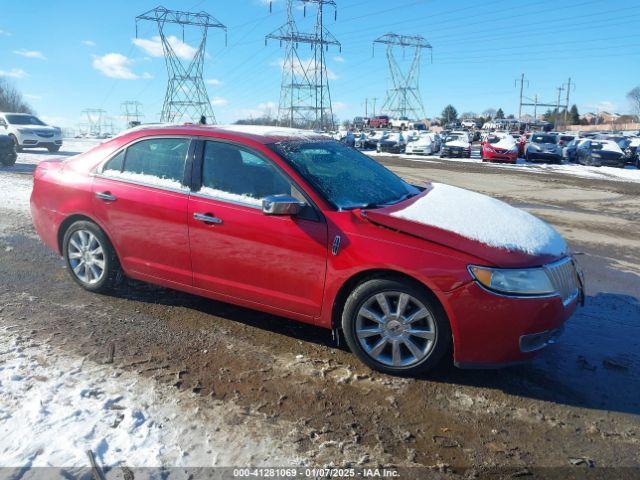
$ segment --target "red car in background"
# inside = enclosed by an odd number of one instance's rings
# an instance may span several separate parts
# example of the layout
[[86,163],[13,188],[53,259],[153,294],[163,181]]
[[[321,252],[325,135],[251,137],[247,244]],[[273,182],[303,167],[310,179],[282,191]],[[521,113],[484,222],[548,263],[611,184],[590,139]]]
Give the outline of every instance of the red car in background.
[[385,115],[380,115],[374,117],[369,120],[368,126],[372,128],[389,128],[390,124],[390,120],[389,116]]
[[451,351],[458,366],[485,366],[525,360],[554,340],[582,297],[581,277],[563,239],[548,225],[529,214],[483,195],[446,185],[412,186],[363,153],[322,136],[297,130],[247,126],[213,127],[187,125],[136,128],[73,158],[42,161],[35,170],[31,206],[34,225],[43,242],[63,257],[73,280],[85,290],[100,292],[116,289],[124,276],[282,316],[341,332],[351,350],[370,367],[393,374],[413,374],[433,367]]
[[519,153],[519,145],[511,134],[504,132],[494,132],[486,135],[481,142],[481,155],[482,161],[494,161],[516,163]]

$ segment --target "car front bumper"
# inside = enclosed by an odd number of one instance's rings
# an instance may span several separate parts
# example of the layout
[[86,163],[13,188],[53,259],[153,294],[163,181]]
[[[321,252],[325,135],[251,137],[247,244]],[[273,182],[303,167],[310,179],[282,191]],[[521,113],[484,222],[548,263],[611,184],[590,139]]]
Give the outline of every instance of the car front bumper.
[[554,161],[558,162],[562,160],[562,153],[557,153],[538,151],[539,152],[533,151],[529,151],[527,154],[530,160],[545,160]]
[[441,155],[445,156],[454,157],[462,157],[460,158],[468,157],[470,154],[470,150],[461,149],[457,149],[443,148],[441,152]]
[[518,157],[518,152],[508,153],[501,153],[497,152],[483,151],[483,158],[488,160],[495,161],[512,162],[516,162]]
[[49,147],[62,146],[63,142],[62,137],[58,135],[54,135],[50,137],[41,136],[36,134],[25,134],[21,133],[17,135],[18,144],[23,148],[45,148]]
[[447,294],[445,308],[450,318],[454,340],[454,361],[457,366],[464,368],[490,368],[508,365],[528,360],[554,341],[561,332],[566,321],[572,316],[583,295],[581,289],[577,296],[565,303],[559,296],[537,297],[512,297],[495,294],[483,288],[474,281]]

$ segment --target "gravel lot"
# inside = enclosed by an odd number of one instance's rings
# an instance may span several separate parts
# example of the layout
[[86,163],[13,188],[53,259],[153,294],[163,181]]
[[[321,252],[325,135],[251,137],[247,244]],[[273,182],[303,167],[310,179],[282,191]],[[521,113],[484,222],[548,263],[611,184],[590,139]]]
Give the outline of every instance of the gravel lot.
[[[4,466],[85,466],[86,455],[57,454],[47,443],[17,450],[15,436],[7,435],[17,416],[33,414],[18,407],[21,398],[39,399],[41,407],[53,411],[56,404],[100,414],[105,423],[124,417],[112,430],[128,428],[134,439],[123,445],[111,430],[85,438],[83,430],[57,426],[75,436],[67,450],[96,450],[99,462],[109,465],[280,465],[427,466],[446,477],[457,477],[470,468],[480,477],[492,478],[491,467],[507,466],[522,474],[524,468],[557,467],[542,472],[560,477],[591,465],[640,468],[640,183],[632,174],[610,177],[605,174],[576,175],[543,167],[486,165],[465,161],[383,156],[379,160],[411,182],[434,180],[490,194],[532,212],[556,226],[580,257],[587,279],[587,302],[570,321],[562,338],[529,364],[498,370],[461,371],[447,365],[425,378],[403,379],[373,373],[342,348],[335,348],[328,332],[273,316],[137,282],[128,282],[116,296],[99,296],[82,291],[70,280],[61,260],[42,246],[31,225],[28,202],[33,165],[52,153],[21,153],[14,169],[0,169],[0,387],[0,458]],[[47,396],[51,388],[36,388],[48,374],[28,365],[48,365],[63,375],[78,361],[86,375],[67,379],[59,385],[78,387],[90,377],[93,389],[100,389],[101,379],[125,378],[121,393],[111,382],[89,402],[82,395]],[[89,141],[68,141],[61,156],[88,148]],[[94,398],[111,399],[122,395],[122,409],[107,409]],[[146,423],[144,432],[132,420],[142,408]],[[136,450],[135,435],[144,433],[145,449]],[[154,433],[153,425],[171,429],[171,436]],[[141,387],[160,392],[142,396]],[[152,461],[142,462],[142,456],[152,451]]]

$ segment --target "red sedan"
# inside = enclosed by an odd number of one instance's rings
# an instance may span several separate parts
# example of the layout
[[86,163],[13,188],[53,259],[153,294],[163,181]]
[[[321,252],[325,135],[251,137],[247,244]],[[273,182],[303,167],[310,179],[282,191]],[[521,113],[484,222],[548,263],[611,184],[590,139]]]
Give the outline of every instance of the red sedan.
[[125,276],[302,321],[342,333],[350,349],[367,365],[388,373],[413,374],[431,368],[450,351],[459,367],[503,364],[527,359],[554,339],[582,296],[581,278],[563,240],[547,223],[492,198],[443,184],[414,187],[359,151],[314,133],[271,127],[212,127],[187,125],[139,128],[128,132],[75,157],[42,161],[35,170],[31,210],[37,232],[48,246],[64,257],[73,281],[91,292],[111,290]]
[[514,137],[507,133],[501,132],[488,134],[481,144],[481,155],[482,161],[492,161],[516,163],[519,153],[519,147]]

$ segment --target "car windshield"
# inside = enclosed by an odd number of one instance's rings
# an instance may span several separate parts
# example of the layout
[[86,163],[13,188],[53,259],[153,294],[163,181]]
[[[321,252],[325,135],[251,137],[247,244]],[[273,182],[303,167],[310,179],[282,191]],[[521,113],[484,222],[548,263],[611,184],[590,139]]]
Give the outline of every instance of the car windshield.
[[445,139],[445,143],[459,140],[462,138],[458,135],[448,135]]
[[556,144],[557,142],[557,137],[554,135],[547,135],[535,134],[537,135],[532,135],[531,140],[534,143],[549,143]]
[[23,115],[7,114],[6,117],[8,123],[14,125],[30,125],[45,126],[47,125],[36,117],[31,115]]
[[337,142],[325,141],[304,142],[287,141],[275,144],[271,147],[280,155],[328,201],[338,209],[371,208],[395,203],[420,193],[419,189],[411,185],[369,157],[355,150]]

